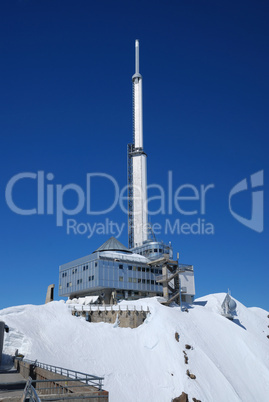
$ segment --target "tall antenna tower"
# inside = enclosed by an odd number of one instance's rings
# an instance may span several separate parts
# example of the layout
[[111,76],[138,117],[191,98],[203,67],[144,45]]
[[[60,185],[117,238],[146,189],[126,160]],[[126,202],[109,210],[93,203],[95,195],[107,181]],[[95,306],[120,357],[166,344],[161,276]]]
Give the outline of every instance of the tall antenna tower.
[[147,168],[146,164],[147,160],[147,156],[143,149],[143,124],[142,101],[142,77],[139,71],[139,41],[135,40],[135,73],[132,78],[133,86],[133,143],[128,145],[128,184],[129,192],[128,197],[129,201],[128,206],[128,236],[129,248],[140,246],[148,239],[148,221],[147,198]]

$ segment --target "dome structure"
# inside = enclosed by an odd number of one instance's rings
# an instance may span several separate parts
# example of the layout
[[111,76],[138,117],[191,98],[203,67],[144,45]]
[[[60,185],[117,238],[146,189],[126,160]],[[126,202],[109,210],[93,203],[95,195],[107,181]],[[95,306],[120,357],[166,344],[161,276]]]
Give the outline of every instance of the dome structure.
[[119,241],[114,237],[113,236],[111,237],[97,249],[92,253],[106,251],[112,251],[123,252],[132,254],[132,252]]

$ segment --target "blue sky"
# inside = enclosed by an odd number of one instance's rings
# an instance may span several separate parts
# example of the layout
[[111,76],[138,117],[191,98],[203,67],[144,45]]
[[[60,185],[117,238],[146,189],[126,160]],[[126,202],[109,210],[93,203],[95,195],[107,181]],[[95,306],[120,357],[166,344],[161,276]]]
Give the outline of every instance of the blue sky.
[[[144,146],[148,156],[148,183],[163,186],[167,200],[168,171],[173,175],[173,196],[180,186],[190,184],[199,190],[201,185],[215,185],[206,194],[206,213],[201,215],[200,200],[179,201],[183,210],[198,212],[192,215],[184,215],[174,207],[170,215],[166,201],[165,212],[151,217],[152,224],[157,223],[163,228],[157,239],[172,242],[175,253],[180,252],[180,262],[194,265],[197,296],[230,290],[233,296],[248,306],[258,306],[268,310],[268,228],[267,205],[268,135],[268,71],[269,7],[267,2],[239,1],[135,1],[40,1],[1,1],[0,10],[1,51],[0,84],[1,88],[0,135],[1,146],[0,205],[2,214],[1,235],[1,285],[0,308],[21,304],[43,304],[48,284],[55,283],[57,293],[59,265],[91,253],[110,237],[111,233],[94,235],[67,233],[67,220],[72,219],[85,225],[104,224],[106,219],[125,226],[119,240],[127,246],[127,217],[118,205],[107,215],[89,215],[84,207],[77,215],[64,216],[62,226],[56,226],[56,213],[24,216],[12,211],[5,198],[6,186],[15,175],[26,172],[35,174],[39,171],[45,173],[45,190],[49,184],[56,200],[56,187],[75,183],[85,194],[87,174],[100,172],[111,175],[122,189],[126,185],[127,169],[126,145],[132,140],[132,76],[134,72],[134,40],[140,39],[140,68],[143,79]],[[247,227],[234,218],[229,210],[229,193],[236,184],[246,178],[250,187],[250,175],[264,171],[264,206],[264,230],[260,233]],[[92,210],[105,209],[113,202],[114,188],[111,181],[97,177],[92,182],[90,202]],[[36,179],[23,179],[14,184],[13,199],[15,204],[24,209],[35,208],[37,203]],[[170,226],[195,223],[199,221],[214,226],[214,234],[189,234],[164,232],[168,219]],[[252,195],[250,190],[235,195],[232,200],[233,211],[250,220]],[[65,208],[75,208],[78,200],[73,190],[64,194]],[[180,195],[194,195],[186,187]],[[159,204],[155,200],[150,207],[157,210]],[[52,180],[46,179],[49,173],[53,174]],[[258,204],[259,214],[263,205]]]

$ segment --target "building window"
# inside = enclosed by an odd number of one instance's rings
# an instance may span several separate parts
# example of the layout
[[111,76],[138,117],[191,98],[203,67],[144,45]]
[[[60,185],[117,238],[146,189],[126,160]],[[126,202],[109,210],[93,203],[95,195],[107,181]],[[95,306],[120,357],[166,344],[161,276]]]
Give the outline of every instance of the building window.
[[76,268],[72,270],[72,274],[78,273],[77,272],[77,268]]
[[134,266],[133,269],[133,271],[136,271],[137,269],[138,268]]
[[132,282],[135,283],[137,283],[137,279],[135,278],[133,278]]
[[123,269],[123,265],[121,264],[119,264],[119,269]]
[[139,267],[136,269],[140,272],[141,271],[141,267]]
[[141,278],[138,278],[138,283],[141,283]]
[[65,275],[65,273],[62,273],[62,277],[66,276]]
[[69,283],[67,283],[67,287],[69,287]]
[[157,253],[158,251],[158,249],[154,249],[154,253]]
[[86,266],[83,266],[83,271],[87,270],[88,269],[88,265],[84,265]]
[[151,283],[150,282],[149,278],[147,281],[147,284]]
[[163,249],[159,249],[159,252],[162,253],[163,253]]
[[129,277],[128,280],[128,282],[132,282],[132,278]]
[[142,268],[142,272],[145,272],[145,268],[143,266]]
[[132,270],[132,266],[128,266],[128,270]]
[[149,272],[149,268],[146,268],[146,272]]
[[145,279],[142,279],[142,283],[145,284]]
[[152,267],[150,271],[152,272],[150,273],[154,273],[154,269]]
[[96,261],[95,263],[95,267],[97,267],[98,263]]
[[151,284],[154,285],[154,280],[151,280]]
[[78,284],[82,283],[82,279],[78,279],[77,281],[77,285]]
[[119,276],[119,281],[123,282],[123,276]]
[[94,275],[90,276],[89,276],[88,280],[89,278],[89,281],[93,281],[94,279]]

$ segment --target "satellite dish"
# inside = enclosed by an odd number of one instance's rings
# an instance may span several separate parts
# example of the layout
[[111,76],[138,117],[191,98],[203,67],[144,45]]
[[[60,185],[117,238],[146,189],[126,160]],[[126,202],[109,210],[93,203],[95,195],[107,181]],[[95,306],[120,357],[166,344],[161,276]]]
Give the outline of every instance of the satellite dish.
[[233,318],[232,311],[233,313],[236,309],[236,303],[231,297],[229,293],[227,293],[223,302],[221,306],[222,310],[222,315],[231,320],[233,320]]

